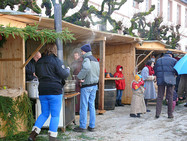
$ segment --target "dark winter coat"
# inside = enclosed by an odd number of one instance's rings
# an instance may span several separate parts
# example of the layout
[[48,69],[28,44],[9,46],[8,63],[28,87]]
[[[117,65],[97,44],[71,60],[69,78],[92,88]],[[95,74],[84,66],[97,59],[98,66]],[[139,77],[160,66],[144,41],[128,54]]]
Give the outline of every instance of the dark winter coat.
[[31,81],[36,78],[33,74],[34,72],[35,74],[35,67],[36,63],[34,59],[30,59],[32,60],[26,65],[26,81]]
[[177,61],[176,59],[172,58],[169,54],[165,54],[162,58],[159,58],[156,62],[154,69],[155,69],[155,73],[157,80],[157,85],[167,85],[164,82],[163,76],[164,78],[164,72],[170,75],[172,76],[170,77],[175,77],[176,72],[174,68],[173,68],[175,65]]
[[76,91],[76,92],[80,92],[80,88],[79,79],[78,80],[77,76],[80,71],[82,67],[83,58],[81,56],[79,59],[74,61],[73,63],[72,61],[71,68],[73,70],[73,74],[72,79],[75,80],[76,80],[76,89],[75,87]]
[[[124,90],[126,85],[125,83],[125,79],[121,79],[123,80],[115,80],[116,85],[116,89],[120,90]],[[116,73],[115,71],[114,77],[122,78],[125,76],[121,73],[123,72],[118,70],[121,68],[122,68],[123,71],[123,67],[120,65],[119,64],[116,68]]]
[[62,82],[68,77],[70,72],[69,69],[65,68],[65,67],[62,61],[60,61],[57,57],[53,55],[48,55],[50,56],[42,56],[42,58],[40,58],[36,64],[36,74],[39,80],[39,95],[55,95],[62,94],[62,89],[63,85]]
[[182,74],[180,78],[178,89],[178,93],[179,97],[183,97],[186,96],[187,98],[187,74]]
[[173,96],[173,101],[177,101],[178,95],[176,91],[174,89]]

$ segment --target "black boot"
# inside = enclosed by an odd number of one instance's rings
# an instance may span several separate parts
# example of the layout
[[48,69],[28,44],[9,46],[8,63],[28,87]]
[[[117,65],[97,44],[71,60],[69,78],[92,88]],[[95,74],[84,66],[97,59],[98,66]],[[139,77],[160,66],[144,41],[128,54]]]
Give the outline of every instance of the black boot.
[[115,105],[116,107],[120,105],[118,105],[118,100],[117,99]]
[[118,106],[123,106],[125,105],[121,103],[121,100],[118,100]]
[[137,117],[136,114],[130,114],[130,117],[135,117],[133,118]]
[[33,130],[30,135],[28,139],[28,141],[36,141],[36,136],[38,135],[35,130]]
[[57,139],[57,137],[55,137],[51,136],[51,132],[49,132],[48,136],[49,134],[49,141],[59,141],[61,140]]
[[55,137],[49,136],[49,141],[61,141]]

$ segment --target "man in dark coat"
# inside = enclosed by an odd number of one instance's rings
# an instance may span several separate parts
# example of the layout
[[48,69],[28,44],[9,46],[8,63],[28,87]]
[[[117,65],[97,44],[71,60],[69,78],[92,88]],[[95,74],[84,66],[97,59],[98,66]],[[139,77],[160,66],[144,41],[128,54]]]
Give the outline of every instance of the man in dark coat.
[[[187,74],[182,74],[180,78],[178,89],[178,94],[181,101],[184,97],[187,98]],[[187,107],[187,101],[186,99],[186,104],[183,106]]]
[[[77,49],[76,50],[75,49],[73,53],[74,59],[74,60],[71,65],[71,69],[73,70],[73,75],[72,77],[75,81],[76,79],[76,85],[75,90],[76,92],[80,92],[80,83],[77,77],[77,76],[80,71],[82,67],[82,63],[83,59],[81,56],[81,48],[80,51]],[[79,115],[80,105],[80,95],[77,95],[76,97],[75,112],[76,115]]]
[[33,58],[31,60],[26,66],[26,81],[31,81],[36,78],[38,77],[35,75],[35,65],[37,61],[41,58],[41,53],[39,52],[37,52]]
[[176,72],[174,68],[173,68],[175,65],[177,61],[176,59],[172,58],[172,53],[171,51],[167,51],[165,55],[163,57],[158,59],[155,66],[155,72],[157,80],[158,90],[157,102],[156,109],[156,118],[159,118],[161,112],[162,106],[163,96],[164,98],[165,87],[167,88],[166,92],[166,96],[168,99],[168,118],[173,118],[172,107],[173,98],[174,86],[176,84],[172,85],[167,85],[164,80],[164,76],[166,73],[171,77],[175,77]]

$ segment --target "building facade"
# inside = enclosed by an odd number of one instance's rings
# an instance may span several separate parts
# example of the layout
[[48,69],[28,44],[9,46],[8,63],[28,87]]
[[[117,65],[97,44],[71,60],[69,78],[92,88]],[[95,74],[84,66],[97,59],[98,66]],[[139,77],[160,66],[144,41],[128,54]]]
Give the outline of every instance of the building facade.
[[[133,0],[127,0],[127,1],[120,9],[120,10],[114,12],[112,16],[112,17],[118,21],[122,21],[123,25],[124,25],[127,27],[131,26],[130,25],[130,20],[135,13],[140,12],[144,12],[149,10],[151,6],[151,5],[155,5],[155,9],[151,14],[146,17],[147,22],[151,22],[153,21],[155,17],[162,16],[163,18],[163,24],[166,25],[171,25],[176,26],[174,25],[180,24],[181,26],[180,30],[181,38],[180,43],[179,41],[180,46],[179,50],[187,51],[187,0],[145,0],[142,3],[138,4]],[[89,3],[90,5],[94,5],[95,7],[99,9],[102,1],[100,0],[90,0]],[[96,27],[92,27],[92,28],[99,29],[99,28],[97,25]],[[107,9],[107,6],[104,8]],[[110,28],[110,26],[107,27]]]
[[[179,50],[187,51],[187,0],[143,0],[145,1],[139,4],[133,0],[127,0],[125,4],[117,11],[115,11],[112,15],[113,18],[117,21],[122,21],[123,25],[126,27],[130,27],[131,24],[130,21],[134,14],[138,12],[144,12],[149,10],[151,6],[151,5],[155,5],[155,9],[151,14],[146,17],[147,22],[151,22],[153,21],[155,17],[162,16],[163,18],[163,23],[161,24],[167,25],[171,25],[175,26],[178,24],[182,25],[181,26],[179,32],[180,30],[181,39],[179,43],[180,47]],[[78,11],[82,5],[84,0],[79,0],[78,6],[68,11],[67,16],[69,16]],[[103,0],[89,0],[89,5],[93,5],[94,6],[98,9],[100,9]],[[99,30],[100,29],[99,25],[95,26],[90,27],[97,30]],[[37,4],[41,6],[42,1],[43,0],[37,0]],[[45,16],[45,9],[42,9],[42,16]],[[107,29],[111,28],[110,24],[107,24]],[[97,18],[95,17],[94,21],[97,21]],[[107,12],[107,4],[105,8]],[[122,0],[118,0],[116,1],[120,1]],[[52,12],[54,9],[53,7]]]

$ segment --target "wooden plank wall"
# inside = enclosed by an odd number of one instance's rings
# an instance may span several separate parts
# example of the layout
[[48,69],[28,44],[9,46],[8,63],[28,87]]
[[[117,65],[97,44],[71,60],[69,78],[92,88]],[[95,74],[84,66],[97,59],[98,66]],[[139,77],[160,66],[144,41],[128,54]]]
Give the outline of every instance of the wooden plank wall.
[[130,104],[131,102],[132,93],[131,86],[131,82],[134,78],[134,74],[135,58],[135,46],[134,48],[132,44],[125,44],[125,45],[107,46],[106,49],[106,59],[105,63],[106,69],[107,72],[111,72],[113,75],[116,71],[116,66],[119,65],[123,66],[123,73],[125,77],[126,85],[125,91],[123,93],[122,99],[122,103],[126,104]]
[[17,37],[14,39],[11,35],[7,40],[7,41],[3,46],[3,48],[0,48],[0,53],[2,54],[0,60],[0,85],[2,86],[6,85],[7,87],[14,88],[21,88],[25,89],[25,69],[21,69],[21,67],[25,61],[25,42],[22,38],[18,37]]
[[[131,84],[131,82],[134,78],[135,57],[135,45],[131,44],[127,44],[123,45],[118,45],[114,46],[106,45],[106,50],[105,63],[106,71],[112,73],[113,75],[116,71],[116,66],[119,65],[123,66],[123,73],[125,77],[126,84],[126,88],[124,92],[123,93],[122,99],[122,103],[126,104],[130,104],[131,103],[132,91],[130,86]],[[93,55],[97,58],[99,58],[99,46],[96,44],[95,44],[92,49]]]

